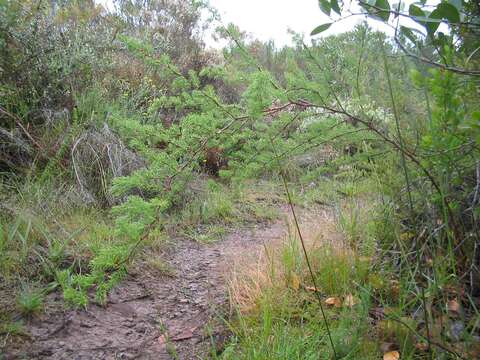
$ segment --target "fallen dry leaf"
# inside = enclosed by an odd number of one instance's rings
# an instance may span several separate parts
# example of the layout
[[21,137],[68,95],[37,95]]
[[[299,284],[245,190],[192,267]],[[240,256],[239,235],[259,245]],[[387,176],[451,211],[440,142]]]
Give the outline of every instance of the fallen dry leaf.
[[162,348],[166,346],[167,340],[165,334],[162,335],[158,338],[158,342],[159,344]]
[[383,360],[399,360],[400,358],[400,353],[397,351],[388,351],[390,352],[386,352],[383,356]]
[[332,306],[339,307],[341,307],[341,302],[340,298],[336,297],[330,297],[325,300],[325,304]]
[[446,292],[449,294],[457,296],[459,295],[461,296],[465,294],[465,290],[463,288],[459,288],[451,285],[446,285],[444,288],[445,292]]
[[357,304],[358,304],[358,300],[351,294],[349,294],[345,297],[344,304],[345,306],[352,307]]
[[320,291],[315,288],[316,287],[310,286],[304,286],[305,289],[309,291],[319,292]]
[[421,342],[422,343],[417,343],[415,346],[416,349],[423,352],[427,351],[429,347],[427,343]]
[[461,308],[459,302],[455,299],[448,301],[447,306],[448,310],[454,312],[459,313]]

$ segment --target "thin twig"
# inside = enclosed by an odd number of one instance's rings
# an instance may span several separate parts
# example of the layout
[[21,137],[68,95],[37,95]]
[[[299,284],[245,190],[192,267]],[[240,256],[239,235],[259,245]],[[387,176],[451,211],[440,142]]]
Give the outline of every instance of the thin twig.
[[463,75],[472,76],[480,76],[480,71],[474,70],[469,70],[456,67],[449,66],[444,64],[433,61],[423,56],[414,54],[405,47],[401,42],[398,37],[394,37],[396,43],[400,48],[407,56],[411,57],[438,68],[448,71]]
[[24,133],[33,144],[40,149],[42,149],[42,147],[31,135],[26,129],[23,125],[21,119],[17,116],[7,111],[7,110],[0,106],[0,113],[1,113],[8,116],[14,120],[17,125],[18,126],[19,126]]
[[[279,161],[278,163],[287,199],[294,221],[295,226],[300,240],[304,256],[315,291],[314,291],[319,304],[322,316],[326,329],[331,347],[334,355],[334,359],[338,359],[327,318],[325,313],[320,295],[319,289],[316,283],[315,275],[314,275],[308,254],[300,227],[298,221],[289,189],[287,183],[285,174],[281,165]],[[273,141],[271,141],[272,148],[276,156],[276,149],[274,145]]]
[[[405,156],[403,139],[401,135],[400,125],[400,121],[394,96],[389,69],[385,52],[385,48],[383,46],[382,51],[386,76],[387,77],[388,87],[393,109],[398,139],[400,148],[400,153],[402,162],[402,166],[407,187],[408,200],[409,200],[410,215],[413,222],[415,222],[415,215],[413,201],[412,197],[410,180]],[[424,314],[427,333],[427,342],[428,340],[430,358],[433,359],[433,354],[431,350],[431,338],[429,320],[427,307],[424,286],[419,282],[418,284],[420,288],[421,297],[423,305]],[[421,258],[419,241],[421,237],[420,235],[415,241],[416,249],[415,254],[416,252],[417,265],[421,274],[423,274],[422,260]]]

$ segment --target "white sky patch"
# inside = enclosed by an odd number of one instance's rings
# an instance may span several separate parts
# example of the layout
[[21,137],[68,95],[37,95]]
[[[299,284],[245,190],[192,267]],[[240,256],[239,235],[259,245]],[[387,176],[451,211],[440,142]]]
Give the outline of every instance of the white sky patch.
[[[238,26],[242,30],[250,33],[253,37],[263,41],[274,40],[277,46],[282,46],[291,44],[291,35],[288,34],[288,29],[308,35],[317,26],[323,23],[330,22],[329,18],[320,11],[317,0],[210,0],[211,5],[218,9],[224,24],[233,23]],[[341,23],[333,25],[329,30],[325,32],[326,35],[345,31],[352,29],[356,23],[361,22],[360,18],[349,18]],[[207,44],[214,47],[216,46],[207,39]]]
[[[288,29],[304,34],[306,39],[310,39],[310,33],[318,25],[333,21],[319,9],[318,0],[210,0],[210,4],[218,10],[222,18],[222,22],[226,25],[231,22],[238,26],[243,31],[249,33],[252,37],[263,41],[274,40],[278,47],[292,44]],[[330,28],[319,36],[327,36],[352,30],[358,24],[366,20],[365,16],[351,16],[333,24]],[[394,35],[394,30],[379,21],[368,19],[368,23],[373,29],[385,32],[390,35]],[[343,9],[349,9],[354,13],[363,12],[355,5],[351,5],[352,1],[345,0]],[[208,35],[206,39],[207,46],[218,48],[225,44],[216,42]],[[399,23],[421,29],[421,27],[410,20],[405,18]],[[408,6],[415,0],[404,0],[405,8],[408,12]],[[436,4],[441,0],[428,0],[427,4]],[[334,14],[334,19],[339,19],[338,15]],[[343,17],[348,14],[344,11]]]
[[[318,0],[209,0],[210,4],[219,11],[223,25],[232,23],[238,26],[240,30],[245,31],[253,38],[263,41],[274,40],[277,47],[281,47],[292,44],[291,35],[288,31],[290,29],[297,33],[304,34],[307,41],[311,38],[309,34],[318,25],[338,20],[339,16],[333,13],[334,17],[333,21],[319,9]],[[393,35],[394,31],[383,23],[364,16],[347,16],[349,11],[344,11],[342,15],[345,19],[334,23],[328,30],[316,36],[327,36],[352,30],[358,24],[366,20],[373,29],[385,32],[389,35]],[[218,49],[223,47],[227,43],[215,41],[212,36],[213,28],[206,32],[205,41],[207,46]],[[363,11],[356,5],[356,1],[344,0],[344,9],[348,9],[355,14]],[[408,19],[403,18],[400,24],[422,30],[421,26]],[[95,0],[111,10],[113,10],[112,0]],[[408,6],[415,0],[402,0],[408,13]],[[437,5],[441,0],[428,0],[427,5]],[[446,26],[441,24],[439,31],[446,31]]]

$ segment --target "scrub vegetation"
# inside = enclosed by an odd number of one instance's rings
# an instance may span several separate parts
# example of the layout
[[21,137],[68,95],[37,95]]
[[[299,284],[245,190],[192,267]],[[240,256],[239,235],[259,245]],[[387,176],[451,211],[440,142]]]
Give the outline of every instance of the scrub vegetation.
[[[468,359],[480,357],[480,8],[476,1],[445,0],[431,6],[424,1],[391,3],[387,0],[344,1],[319,0],[319,7],[332,20],[313,29],[310,36],[292,33],[293,44],[279,49],[274,43],[255,40],[233,24],[220,25],[218,13],[206,1],[158,0],[138,1],[114,0],[108,8],[93,0],[31,1],[0,1],[0,332],[4,349],[28,335],[28,324],[47,310],[53,294],[61,296],[64,309],[85,310],[93,303],[106,307],[110,292],[128,278],[132,268],[151,267],[168,276],[176,270],[162,260],[163,251],[176,242],[192,240],[207,248],[237,229],[275,222],[289,214],[287,236],[264,245],[263,253],[234,269],[227,283],[231,313],[221,319],[229,335],[220,345],[214,336],[208,356],[215,359]],[[380,22],[391,29],[391,35],[372,30],[366,22],[338,35],[322,36],[332,23],[354,15]],[[207,28],[227,44],[220,50],[206,48],[204,38]]]

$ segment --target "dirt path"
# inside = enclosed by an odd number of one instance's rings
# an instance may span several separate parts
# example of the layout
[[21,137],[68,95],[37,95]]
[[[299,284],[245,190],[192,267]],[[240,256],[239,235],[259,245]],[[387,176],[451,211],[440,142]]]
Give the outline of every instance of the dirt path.
[[214,338],[220,342],[224,336],[222,328],[213,321],[227,307],[226,275],[235,259],[255,259],[263,244],[282,237],[286,228],[282,220],[269,225],[261,225],[248,229],[240,229],[215,244],[203,245],[190,241],[180,241],[163,256],[174,273],[170,276],[159,274],[141,267],[131,273],[128,279],[112,292],[106,307],[90,305],[87,311],[58,311],[58,305],[26,326],[32,338],[24,343],[10,344],[6,359],[26,358],[31,359],[201,359],[207,355],[212,340],[207,331],[210,327]]

